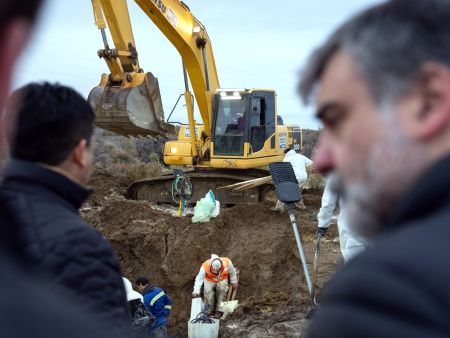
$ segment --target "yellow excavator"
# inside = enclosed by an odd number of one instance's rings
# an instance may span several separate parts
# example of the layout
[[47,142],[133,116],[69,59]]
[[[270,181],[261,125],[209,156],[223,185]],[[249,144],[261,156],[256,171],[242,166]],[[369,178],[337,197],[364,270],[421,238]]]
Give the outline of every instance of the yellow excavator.
[[[167,141],[164,147],[164,162],[168,165],[185,166],[191,169],[183,174],[192,182],[193,189],[189,197],[195,202],[210,189],[215,191],[217,199],[224,204],[257,203],[273,195],[273,185],[267,184],[243,191],[234,192],[215,188],[241,181],[268,175],[267,167],[269,163],[282,160],[286,146],[300,152],[302,145],[302,133],[300,127],[284,125],[276,110],[276,94],[274,90],[260,89],[220,88],[211,42],[204,26],[195,18],[186,4],[178,0],[134,0],[181,54],[185,86],[184,98],[186,102],[188,123],[179,127],[177,140]],[[104,48],[97,52],[105,61],[111,74],[102,74],[100,84],[91,91],[88,98],[96,113],[96,124],[100,127],[125,136],[161,136],[166,138],[175,133],[176,127],[165,121],[158,80],[151,72],[145,73],[140,66],[126,0],[92,0],[95,22],[102,35]],[[128,197],[158,202],[172,202],[174,174],[134,182],[128,189]],[[195,97],[202,123],[198,123],[194,118],[193,96]],[[110,47],[105,31],[108,27],[115,47]],[[188,84],[192,85],[193,95]]]

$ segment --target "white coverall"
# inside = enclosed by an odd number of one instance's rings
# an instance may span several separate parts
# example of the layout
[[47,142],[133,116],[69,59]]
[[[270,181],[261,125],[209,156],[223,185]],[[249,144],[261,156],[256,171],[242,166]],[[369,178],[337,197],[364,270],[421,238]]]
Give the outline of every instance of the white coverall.
[[[226,296],[228,291],[228,279],[215,284],[205,280],[206,272],[202,264],[198,274],[195,280],[193,292],[199,294],[202,284],[204,285],[204,292],[205,300],[208,305],[208,311],[210,315],[216,308],[216,304],[219,305],[222,301],[226,300]],[[234,267],[231,260],[230,261],[229,270],[228,270],[230,282],[232,284],[237,283],[236,269]],[[211,261],[220,257],[212,253],[211,257]]]
[[[286,153],[283,162],[290,162],[292,166],[297,180],[299,185],[300,191],[301,192],[305,183],[307,179],[307,174],[306,167],[312,165],[313,161],[303,155],[297,153],[293,150]],[[278,200],[273,210],[279,210],[281,211],[285,209],[283,202]],[[304,209],[304,205],[301,200],[300,204]]]
[[140,299],[143,303],[143,297],[140,293],[133,290],[131,282],[126,278],[122,276],[126,293],[127,301],[135,300],[136,299]]
[[322,198],[322,205],[317,217],[318,219],[318,227],[328,228],[330,226],[332,217],[339,201],[340,212],[338,218],[338,222],[337,222],[340,241],[340,247],[344,260],[347,261],[364,250],[368,244],[364,240],[350,229],[345,217],[345,206],[342,200],[332,191],[331,186],[328,180],[325,186]]

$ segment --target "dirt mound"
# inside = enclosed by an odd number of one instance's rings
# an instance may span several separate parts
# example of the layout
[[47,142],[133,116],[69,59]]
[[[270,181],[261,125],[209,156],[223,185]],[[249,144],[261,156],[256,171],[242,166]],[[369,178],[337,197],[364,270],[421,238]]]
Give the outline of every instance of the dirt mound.
[[321,200],[323,192],[323,189],[318,189],[314,188],[314,189],[305,190],[304,194],[305,204],[306,205],[311,208],[319,210],[321,206]]
[[[212,253],[229,257],[240,270],[238,297],[241,305],[235,315],[221,325],[221,337],[264,337],[276,336],[283,332],[289,332],[289,336],[304,326],[304,316],[308,309],[308,295],[294,237],[288,215],[270,210],[270,204],[243,205],[221,210],[220,216],[208,223],[192,224],[190,217],[176,217],[146,202],[126,200],[117,193],[125,190],[127,181],[97,175],[92,182],[98,192],[88,203],[84,213],[86,220],[98,228],[111,242],[118,256],[124,275],[132,280],[141,275],[147,276],[152,283],[163,288],[175,302],[169,322],[171,332],[186,336],[193,282],[202,262],[210,257]],[[304,194],[306,210],[298,213],[298,223],[305,245],[305,250],[308,262],[312,261],[317,223],[316,217],[322,191],[311,191]],[[340,262],[339,243],[324,243],[329,255],[324,255],[324,261],[319,278],[326,280]],[[330,236],[336,235],[336,229],[331,229]]]
[[132,182],[124,176],[112,175],[104,171],[100,171],[95,173],[91,178],[89,183],[94,189],[94,193],[90,197],[88,201],[88,205],[93,206],[101,206],[106,202],[104,201],[114,196],[121,196],[125,195],[126,187]]

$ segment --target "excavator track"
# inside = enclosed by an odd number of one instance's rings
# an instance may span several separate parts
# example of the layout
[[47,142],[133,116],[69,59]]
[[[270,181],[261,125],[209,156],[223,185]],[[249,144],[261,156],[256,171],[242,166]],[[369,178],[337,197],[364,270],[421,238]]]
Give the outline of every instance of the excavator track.
[[[264,201],[275,201],[276,197],[273,184],[264,184],[244,191],[234,192],[228,189],[219,189],[217,188],[240,182],[269,175],[269,171],[254,169],[253,170],[227,171],[194,170],[183,174],[185,177],[189,177],[193,186],[193,194],[190,200],[192,206],[210,190],[214,192],[216,199],[220,201],[221,205],[254,204]],[[141,180],[132,183],[127,189],[126,197],[130,199],[139,200],[144,200],[157,203],[174,203],[172,196],[172,185],[175,178],[174,174],[169,174],[158,177]]]

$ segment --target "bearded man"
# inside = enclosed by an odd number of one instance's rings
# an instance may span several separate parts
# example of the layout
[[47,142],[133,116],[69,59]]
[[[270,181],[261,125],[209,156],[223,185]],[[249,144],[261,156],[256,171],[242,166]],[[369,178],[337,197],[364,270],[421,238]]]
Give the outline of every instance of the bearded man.
[[447,269],[450,249],[450,0],[392,0],[365,10],[342,25],[311,57],[302,75],[300,91],[304,101],[314,97],[318,117],[324,125],[313,160],[317,169],[323,173],[333,172],[340,177],[340,183],[333,188],[345,199],[348,221],[361,235],[372,238],[373,245],[351,261],[339,271],[323,296],[320,309],[310,326],[308,337],[450,337],[448,315],[450,311],[450,294],[446,291],[450,282],[450,269]]

